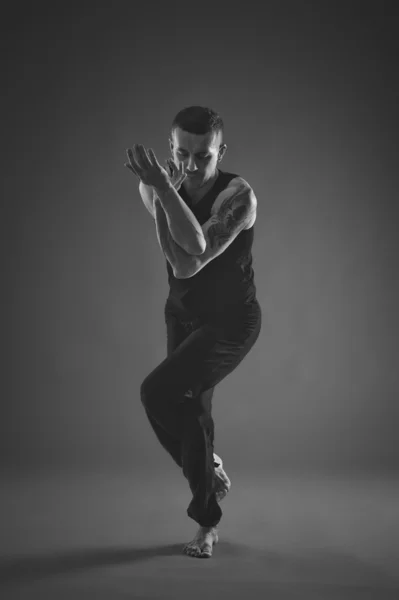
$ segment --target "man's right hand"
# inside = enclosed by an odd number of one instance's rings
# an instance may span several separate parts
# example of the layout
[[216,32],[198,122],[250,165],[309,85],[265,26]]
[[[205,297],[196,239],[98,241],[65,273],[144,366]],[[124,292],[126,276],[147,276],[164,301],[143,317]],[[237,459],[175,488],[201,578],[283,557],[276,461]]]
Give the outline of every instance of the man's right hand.
[[183,163],[180,163],[179,169],[176,165],[173,159],[166,159],[166,163],[169,169],[170,175],[170,181],[174,188],[178,191],[183,183],[187,176],[184,171],[184,167]]

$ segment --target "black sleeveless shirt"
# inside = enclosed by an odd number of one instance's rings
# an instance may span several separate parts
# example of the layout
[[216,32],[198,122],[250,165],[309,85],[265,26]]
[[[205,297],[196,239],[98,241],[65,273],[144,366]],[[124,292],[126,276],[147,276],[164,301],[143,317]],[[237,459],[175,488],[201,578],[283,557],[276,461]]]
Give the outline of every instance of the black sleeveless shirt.
[[[166,303],[166,311],[177,314],[182,317],[192,318],[225,313],[238,314],[256,302],[256,287],[254,281],[254,272],[252,266],[252,247],[254,236],[254,225],[250,229],[242,230],[226,250],[212,260],[195,275],[189,278],[179,279],[174,277],[171,265],[166,261],[170,291]],[[179,188],[179,195],[191,210],[201,226],[211,217],[211,209],[219,193],[226,188],[230,181],[238,175],[218,170],[219,174],[213,186],[200,201],[193,205],[183,186]]]

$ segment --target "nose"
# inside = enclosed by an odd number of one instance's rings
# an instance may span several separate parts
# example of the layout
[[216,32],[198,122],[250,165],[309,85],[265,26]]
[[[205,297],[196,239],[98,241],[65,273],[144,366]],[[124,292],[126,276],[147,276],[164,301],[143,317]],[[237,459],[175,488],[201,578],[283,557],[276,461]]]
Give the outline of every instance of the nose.
[[191,172],[195,172],[196,171],[196,167],[195,163],[194,158],[189,158],[188,161],[187,165],[187,169]]

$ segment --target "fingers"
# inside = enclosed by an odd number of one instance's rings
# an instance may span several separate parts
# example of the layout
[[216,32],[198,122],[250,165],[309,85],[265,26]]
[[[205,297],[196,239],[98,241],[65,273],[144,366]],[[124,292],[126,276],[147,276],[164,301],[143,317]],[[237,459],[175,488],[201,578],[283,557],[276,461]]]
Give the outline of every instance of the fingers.
[[[153,148],[149,148],[148,151],[148,155],[151,163],[155,165],[160,166],[153,150],[151,149]],[[145,149],[143,148],[144,153],[145,153]]]
[[141,170],[140,166],[136,161],[133,152],[129,147],[126,151],[127,156],[130,164],[125,164],[131,171],[139,177],[140,177],[140,174]]
[[[131,170],[136,176],[143,180],[147,171],[152,168],[157,167],[161,169],[152,147],[146,150],[142,144],[134,144],[133,149],[129,148],[126,151],[129,160],[129,164],[125,163],[125,166]],[[184,163],[179,163],[178,167],[172,158],[165,161],[171,172],[171,176],[175,181],[179,186],[186,177],[184,170]]]
[[179,163],[178,168],[177,166],[173,159],[168,159],[168,163],[172,166],[174,172],[177,172],[178,175],[181,176],[184,174],[184,178],[186,176],[184,173],[184,164],[183,162]]
[[170,164],[173,170],[173,176],[176,177],[176,182],[180,185],[185,178],[186,178],[186,174],[184,172],[184,163],[180,163],[178,167],[173,159],[168,159],[168,164]]
[[126,151],[129,161],[135,172],[140,176],[141,172],[147,169],[151,164],[146,152],[143,146],[138,144],[133,145],[133,149],[129,148]]
[[[146,150],[142,144],[134,144],[134,149],[138,158],[143,169],[145,169],[151,166],[151,161],[148,155]],[[152,155],[155,157],[152,150],[148,150],[148,153],[152,152]]]
[[179,168],[179,173],[181,181],[182,182],[186,179],[187,175],[185,172],[185,170],[184,163],[180,163]]
[[171,171],[171,175],[172,179],[176,179],[177,171],[175,163],[174,164],[173,160],[169,160],[169,163]]
[[137,176],[139,176],[138,174],[133,168],[130,164],[125,163],[124,166],[128,168],[130,170]]
[[172,184],[177,191],[179,190],[182,183],[187,176],[181,170],[185,167],[180,163],[178,167],[172,158],[167,158],[165,162],[170,171],[170,175],[172,182]]

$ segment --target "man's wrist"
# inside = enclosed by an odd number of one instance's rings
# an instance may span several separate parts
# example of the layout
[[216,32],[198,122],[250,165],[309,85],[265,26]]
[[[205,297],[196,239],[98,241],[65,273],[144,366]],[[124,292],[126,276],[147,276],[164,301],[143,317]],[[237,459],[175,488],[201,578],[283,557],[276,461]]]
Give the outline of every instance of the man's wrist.
[[158,186],[153,186],[153,188],[155,192],[158,196],[162,194],[162,195],[167,193],[172,189],[174,189],[172,184],[169,182],[164,182],[166,183]]

